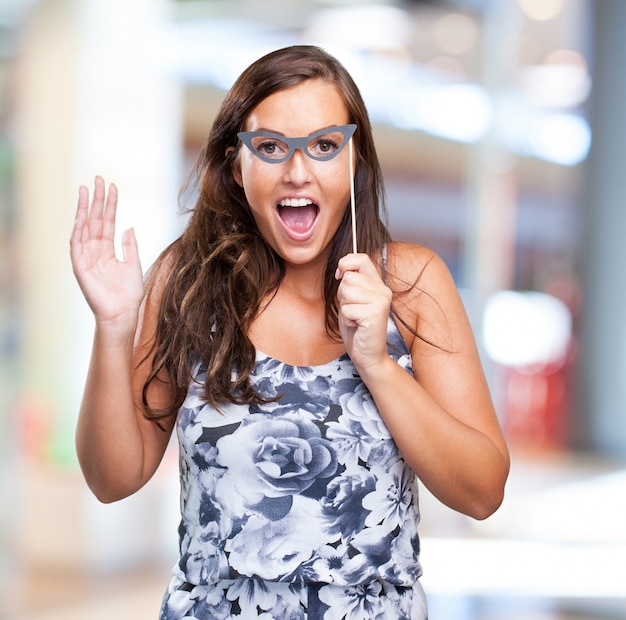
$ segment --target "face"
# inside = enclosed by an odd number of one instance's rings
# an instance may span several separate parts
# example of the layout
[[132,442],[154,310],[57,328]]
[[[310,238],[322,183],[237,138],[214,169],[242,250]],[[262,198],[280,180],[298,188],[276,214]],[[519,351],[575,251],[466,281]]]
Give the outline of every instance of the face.
[[[302,149],[296,149],[288,160],[278,163],[267,163],[242,144],[234,174],[237,183],[243,187],[258,228],[267,242],[283,259],[287,265],[304,265],[325,261],[332,240],[339,226],[350,199],[349,144],[335,157],[327,161],[317,161],[307,156]],[[308,80],[296,86],[274,93],[253,109],[246,122],[245,131],[265,131],[291,138],[307,136],[322,129],[349,123],[348,111],[340,94],[334,85],[321,80]],[[275,147],[269,144],[264,152],[272,152]],[[328,144],[322,143],[319,148],[327,150]]]

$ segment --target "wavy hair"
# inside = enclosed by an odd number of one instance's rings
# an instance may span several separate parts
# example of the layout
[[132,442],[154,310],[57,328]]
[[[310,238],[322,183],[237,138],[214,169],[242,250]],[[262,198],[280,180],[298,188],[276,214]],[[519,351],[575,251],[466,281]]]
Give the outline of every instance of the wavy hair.
[[[203,395],[206,402],[217,408],[226,403],[247,404],[264,401],[251,386],[250,376],[257,354],[248,334],[251,323],[259,313],[263,300],[277,290],[283,275],[282,261],[261,236],[246,200],[243,189],[236,183],[232,172],[240,145],[236,134],[243,130],[248,116],[259,103],[274,93],[312,79],[324,80],[337,88],[348,110],[349,122],[358,125],[354,136],[355,156],[355,190],[358,243],[359,250],[375,258],[389,240],[382,174],[375,149],[369,117],[358,87],[342,64],[318,46],[298,45],[274,51],[257,60],[242,73],[224,99],[193,169],[181,191],[181,197],[194,191],[196,200],[184,233],[162,253],[148,276],[147,291],[165,272],[165,281],[153,348],[152,367],[143,389],[143,401],[147,417],[157,421],[176,412],[182,403],[191,381],[194,361],[200,360],[207,366]],[[323,282],[327,333],[339,339],[336,297],[338,284],[334,274],[339,259],[351,251],[350,209],[346,212],[333,240]],[[149,406],[147,395],[149,386],[165,370],[174,384],[174,397],[167,409],[155,410]]]

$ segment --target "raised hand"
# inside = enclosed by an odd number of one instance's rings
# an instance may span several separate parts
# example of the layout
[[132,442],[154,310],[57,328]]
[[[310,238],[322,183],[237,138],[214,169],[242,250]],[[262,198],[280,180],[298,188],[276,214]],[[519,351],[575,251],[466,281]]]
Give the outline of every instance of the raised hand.
[[104,180],[100,177],[96,177],[92,202],[89,206],[89,190],[84,186],[80,186],[76,217],[70,243],[70,253],[74,274],[97,322],[129,328],[135,325],[141,300],[143,296],[143,276],[138,254],[136,239],[132,229],[125,231],[122,236],[123,259],[119,260],[115,254],[114,242],[117,201],[117,187],[112,184],[106,193]]
[[387,357],[386,344],[387,324],[392,296],[391,291],[382,280],[375,266],[366,254],[348,254],[339,261],[336,277],[341,280],[338,291],[339,323],[340,332],[348,353],[359,372],[372,368]]

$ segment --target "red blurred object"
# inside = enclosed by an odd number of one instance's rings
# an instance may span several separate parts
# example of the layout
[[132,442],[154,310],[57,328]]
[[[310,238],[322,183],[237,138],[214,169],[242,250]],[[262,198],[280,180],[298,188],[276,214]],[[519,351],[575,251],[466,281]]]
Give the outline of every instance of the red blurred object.
[[569,385],[575,347],[573,341],[564,360],[539,368],[524,368],[502,367],[502,401],[503,427],[508,440],[513,446],[534,449],[562,449],[567,447],[570,417]]

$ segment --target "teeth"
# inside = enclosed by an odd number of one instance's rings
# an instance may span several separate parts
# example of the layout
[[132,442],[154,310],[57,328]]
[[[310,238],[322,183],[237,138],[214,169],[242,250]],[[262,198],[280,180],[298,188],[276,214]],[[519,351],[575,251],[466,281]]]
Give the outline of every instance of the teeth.
[[280,201],[280,206],[291,207],[302,207],[313,204],[312,200],[305,198],[287,198]]

